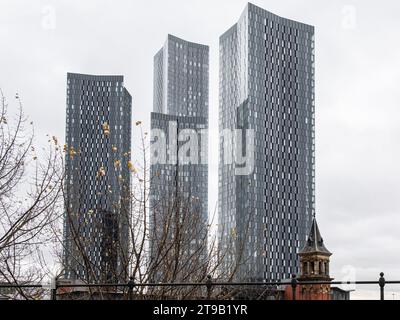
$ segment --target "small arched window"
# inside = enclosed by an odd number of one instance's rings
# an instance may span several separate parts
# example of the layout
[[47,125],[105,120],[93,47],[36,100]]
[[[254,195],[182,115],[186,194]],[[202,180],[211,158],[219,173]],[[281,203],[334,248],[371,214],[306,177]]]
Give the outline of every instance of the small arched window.
[[303,274],[307,275],[308,273],[307,262],[303,262]]

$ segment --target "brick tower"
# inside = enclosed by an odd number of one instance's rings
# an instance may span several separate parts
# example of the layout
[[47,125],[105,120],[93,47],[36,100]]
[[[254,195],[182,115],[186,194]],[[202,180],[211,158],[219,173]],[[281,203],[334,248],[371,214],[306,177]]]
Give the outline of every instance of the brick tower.
[[313,284],[302,285],[301,282],[304,281],[310,282],[315,281],[328,281],[332,280],[329,275],[329,259],[332,254],[325,246],[316,221],[314,216],[309,235],[306,244],[298,254],[300,261],[300,275],[298,278],[299,283],[298,300],[331,300],[330,284],[319,284],[311,285]]

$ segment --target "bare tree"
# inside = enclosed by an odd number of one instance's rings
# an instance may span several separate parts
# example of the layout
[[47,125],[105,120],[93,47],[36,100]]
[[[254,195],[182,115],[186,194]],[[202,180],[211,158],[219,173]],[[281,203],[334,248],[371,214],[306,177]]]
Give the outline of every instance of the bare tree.
[[[140,126],[140,145],[137,154],[141,157],[134,163],[128,162],[131,178],[130,192],[125,193],[128,201],[121,202],[117,223],[117,233],[121,234],[121,227],[127,230],[126,238],[114,237],[114,242],[104,244],[113,256],[118,256],[118,260],[122,267],[112,269],[114,279],[121,281],[128,281],[128,277],[137,283],[150,285],[137,287],[135,292],[138,297],[145,298],[165,298],[169,297],[185,299],[206,296],[205,288],[200,286],[155,286],[156,283],[172,284],[177,283],[195,283],[204,284],[210,275],[214,281],[223,280],[232,281],[238,262],[243,263],[242,259],[234,260],[227,269],[225,259],[228,253],[237,252],[238,248],[233,246],[235,236],[232,232],[232,247],[222,249],[218,244],[216,232],[210,231],[216,216],[215,210],[209,220],[205,221],[200,212],[198,204],[199,199],[177,189],[173,189],[160,197],[156,203],[149,204],[150,185],[158,176],[158,172],[151,174],[149,156],[150,143],[148,139],[148,134],[142,130],[141,122],[137,121],[135,125]],[[76,209],[83,200],[79,198],[65,204],[65,219],[71,224],[70,241],[74,242],[72,247],[66,247],[63,236],[57,235],[64,252],[75,259],[80,268],[84,268],[86,277],[77,277],[83,283],[95,282],[100,283],[105,277],[100,275],[110,271],[100,267],[92,261],[88,252],[90,239],[82,238],[82,231],[87,225],[87,219],[75,219],[77,215],[86,214]],[[92,227],[100,229],[104,222],[101,218],[97,221],[91,219]],[[88,298],[99,294],[98,290],[88,289]],[[64,150],[68,155],[71,151],[68,147]],[[79,157],[79,153],[73,152],[73,156]],[[126,187],[121,180],[121,188]],[[72,200],[65,195],[64,199]],[[60,263],[64,261],[60,256]],[[224,295],[229,296],[230,291]],[[106,195],[108,190],[103,190]],[[127,240],[128,246],[124,247]]]
[[[67,268],[65,254],[69,256],[74,265],[85,270],[84,275],[75,278],[83,283],[126,282],[130,279],[137,283],[149,284],[135,288],[135,296],[142,299],[149,298],[157,299],[168,298],[190,299],[207,296],[204,286],[155,286],[155,282],[167,284],[180,283],[205,283],[209,276],[215,281],[232,281],[239,265],[245,262],[239,256],[245,244],[234,245],[237,236],[231,231],[232,247],[220,247],[216,233],[212,229],[216,216],[215,210],[206,222],[200,213],[197,198],[178,189],[163,195],[158,202],[149,204],[150,185],[158,177],[158,173],[151,174],[149,156],[150,143],[148,134],[142,130],[141,121],[135,122],[140,129],[139,159],[133,163],[130,159],[130,152],[125,152],[121,159],[114,159],[115,172],[110,173],[118,176],[120,195],[116,202],[111,189],[105,188],[99,196],[114,199],[115,215],[100,212],[93,218],[96,207],[81,213],[80,205],[84,200],[78,191],[71,199],[64,159],[71,157],[80,157],[80,152],[72,146],[61,147],[57,137],[48,137],[49,147],[37,151],[33,145],[34,134],[33,126],[23,114],[21,102],[17,94],[18,109],[10,114],[6,100],[1,92],[0,143],[0,282],[16,285],[13,297],[29,299],[41,298],[44,293],[43,289],[27,290],[19,285],[34,282],[40,282],[58,266],[58,277],[62,278]],[[102,234],[101,254],[104,259],[101,265],[93,262],[89,252],[92,240],[83,236],[85,228],[94,228]],[[107,298],[103,293],[122,291],[116,288],[94,290],[89,288],[87,298],[91,298],[95,295]],[[212,297],[229,298],[238,291],[231,290],[215,290]],[[121,166],[127,166],[130,175],[127,181],[121,175]],[[234,252],[239,258],[226,263],[226,257]],[[105,178],[99,167],[98,179]],[[46,258],[50,253],[54,255],[50,262]],[[66,235],[66,224],[70,229]],[[111,146],[111,153],[116,150]]]
[[56,138],[50,139],[49,149],[37,151],[33,145],[34,134],[32,121],[30,124],[22,111],[22,104],[17,93],[16,98],[18,106],[14,112],[10,112],[6,99],[1,90],[0,123],[0,281],[4,283],[15,284],[17,296],[27,299],[38,298],[42,292],[41,290],[23,290],[19,285],[25,283],[42,281],[44,274],[44,266],[43,251],[38,249],[42,244],[46,243],[51,235],[47,227],[55,216],[56,204],[60,190],[59,160],[57,153],[58,144]]

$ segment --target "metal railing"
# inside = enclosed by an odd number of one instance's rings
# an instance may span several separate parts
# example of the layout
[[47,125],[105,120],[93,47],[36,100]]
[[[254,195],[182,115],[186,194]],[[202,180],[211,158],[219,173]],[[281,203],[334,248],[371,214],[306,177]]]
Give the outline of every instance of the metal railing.
[[[211,276],[208,276],[205,282],[166,283],[136,283],[132,277],[127,283],[114,283],[92,284],[86,284],[84,283],[76,284],[58,283],[56,280],[50,291],[51,292],[50,296],[51,300],[57,300],[57,290],[61,288],[111,288],[109,287],[127,289],[128,299],[132,301],[134,294],[134,289],[140,287],[152,288],[153,287],[205,287],[207,292],[206,296],[207,300],[211,298],[213,289],[218,286],[224,287],[239,286],[275,286],[290,285],[292,289],[292,299],[295,300],[297,299],[296,291],[298,286],[309,285],[379,285],[380,295],[380,300],[384,300],[385,296],[385,285],[390,284],[400,284],[400,280],[390,281],[385,280],[383,271],[381,272],[378,280],[373,281],[310,281],[298,280],[296,275],[292,275],[292,278],[290,282],[281,281],[269,282],[217,282],[212,280]],[[10,283],[8,284],[0,284],[0,289],[5,288],[14,288],[18,289],[35,288],[44,288],[47,286],[40,284],[20,284]]]

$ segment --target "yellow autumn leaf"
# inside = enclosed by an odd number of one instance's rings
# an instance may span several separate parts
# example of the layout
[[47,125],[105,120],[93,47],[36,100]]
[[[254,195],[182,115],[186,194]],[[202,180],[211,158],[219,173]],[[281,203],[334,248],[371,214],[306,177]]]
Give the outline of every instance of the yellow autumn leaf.
[[74,157],[77,153],[74,149],[74,147],[71,147],[69,151],[69,154],[72,159],[74,158]]
[[105,122],[102,124],[102,128],[105,135],[108,136],[110,134],[110,130],[109,126],[107,122]]
[[129,160],[127,165],[128,165],[129,170],[134,173],[136,173],[136,170],[133,165],[131,161]]
[[96,176],[99,177],[105,176],[106,173],[104,167],[100,167],[98,171]]
[[114,167],[116,168],[120,167],[121,163],[121,161],[119,160],[115,160],[114,163]]

